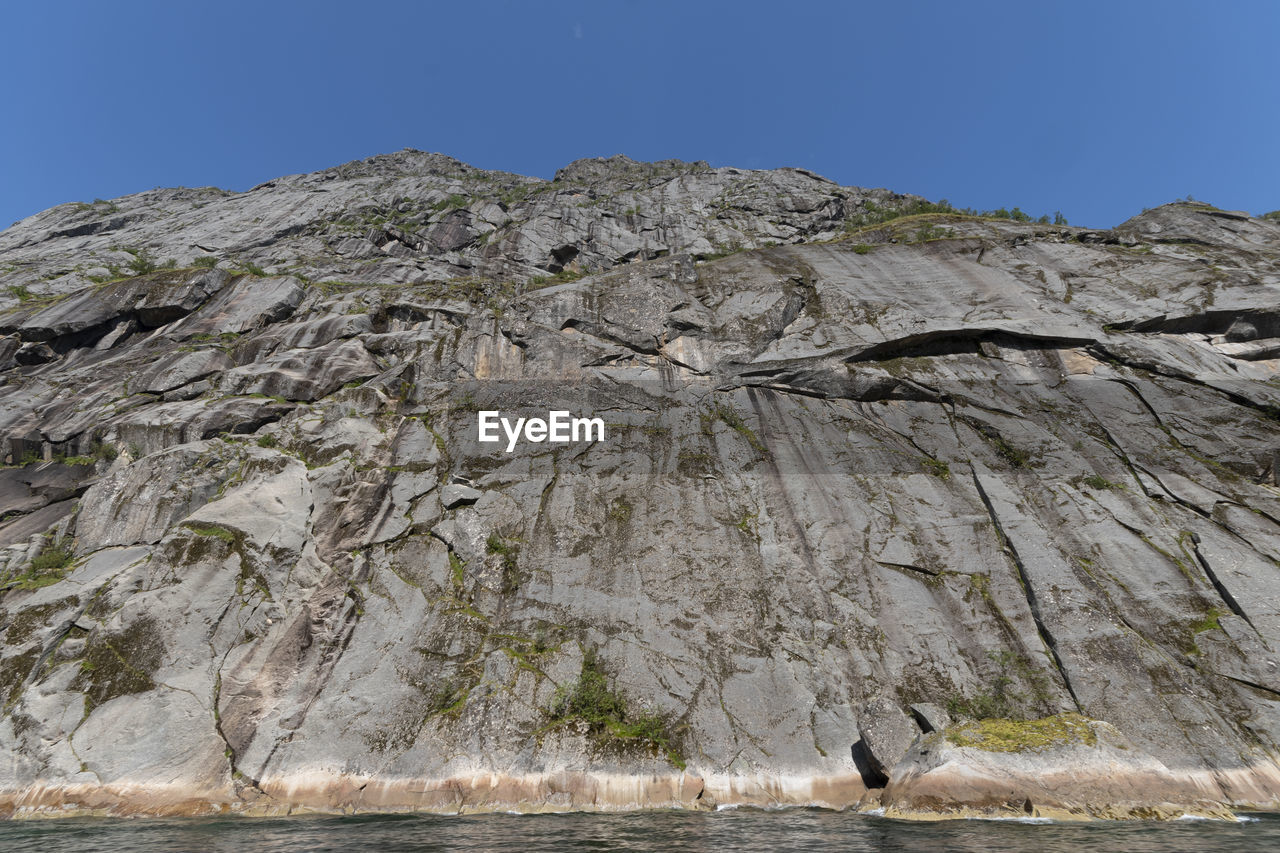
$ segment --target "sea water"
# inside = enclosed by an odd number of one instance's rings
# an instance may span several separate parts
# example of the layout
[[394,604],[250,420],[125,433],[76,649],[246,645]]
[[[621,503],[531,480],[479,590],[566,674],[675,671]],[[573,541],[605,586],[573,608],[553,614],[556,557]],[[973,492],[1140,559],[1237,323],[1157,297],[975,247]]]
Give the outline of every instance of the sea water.
[[1059,823],[1027,820],[955,820],[932,822],[905,822],[861,814],[805,809],[771,811],[736,809],[717,812],[654,812],[618,814],[484,815],[447,817],[426,815],[341,817],[133,819],[81,818],[0,823],[0,850],[45,853],[148,853],[154,851],[310,853],[314,851],[474,851],[511,850],[523,853],[550,851],[656,850],[665,851],[955,851],[1033,851],[1037,853],[1092,853],[1096,851],[1205,851],[1232,853],[1280,850],[1280,814],[1244,816],[1238,822],[1208,821]]

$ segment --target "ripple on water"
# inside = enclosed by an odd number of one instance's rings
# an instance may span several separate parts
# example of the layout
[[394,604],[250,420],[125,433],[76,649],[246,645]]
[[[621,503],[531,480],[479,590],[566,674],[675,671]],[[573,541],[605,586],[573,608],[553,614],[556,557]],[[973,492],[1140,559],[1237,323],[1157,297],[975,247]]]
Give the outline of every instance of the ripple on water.
[[1089,853],[1101,849],[1151,853],[1170,850],[1211,849],[1218,853],[1245,853],[1280,848],[1280,814],[1244,815],[1236,822],[1188,819],[1165,822],[1053,822],[1043,818],[904,822],[873,815],[812,809],[766,810],[738,808],[709,813],[665,812],[605,814],[498,814],[451,817],[420,815],[309,816],[289,818],[77,819],[0,823],[0,850],[37,850],[41,853],[151,853],[159,851],[302,853],[374,849],[381,853],[440,850],[471,851],[516,848],[525,853],[548,851],[645,850],[699,851],[729,849],[747,851],[916,851],[1035,851],[1039,853]]

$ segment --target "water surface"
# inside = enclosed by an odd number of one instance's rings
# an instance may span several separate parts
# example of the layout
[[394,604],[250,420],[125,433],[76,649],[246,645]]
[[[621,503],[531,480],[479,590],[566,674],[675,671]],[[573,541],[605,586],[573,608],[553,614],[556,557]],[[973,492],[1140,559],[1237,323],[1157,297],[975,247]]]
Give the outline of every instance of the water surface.
[[801,809],[765,811],[743,809],[712,813],[670,812],[541,815],[294,817],[287,818],[75,819],[0,823],[0,850],[28,850],[43,853],[152,853],[156,851],[225,851],[229,853],[375,850],[381,853],[404,851],[592,851],[617,850],[712,851],[976,851],[1033,851],[1037,853],[1092,853],[1101,849],[1132,852],[1212,850],[1216,853],[1240,853],[1280,849],[1280,815],[1257,815],[1235,824],[1216,821],[1114,822],[1079,824],[960,820],[928,823],[894,821],[860,814]]

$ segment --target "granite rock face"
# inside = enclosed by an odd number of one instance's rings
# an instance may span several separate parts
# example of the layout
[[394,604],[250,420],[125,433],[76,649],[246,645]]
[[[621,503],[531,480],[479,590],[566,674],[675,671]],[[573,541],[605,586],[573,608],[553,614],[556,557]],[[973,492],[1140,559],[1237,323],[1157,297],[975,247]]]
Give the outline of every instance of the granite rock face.
[[848,218],[875,206],[892,208],[919,197],[840,186],[804,170],[749,171],[676,161],[640,163],[623,156],[574,162],[558,172],[552,181],[477,169],[443,155],[407,150],[310,174],[283,177],[238,194],[211,188],[158,189],[106,202],[64,204],[17,223],[0,234],[0,288],[22,284],[38,294],[60,293],[116,271],[131,272],[168,259],[183,267],[204,258],[229,269],[255,268],[313,278],[385,284],[472,277],[485,282],[553,275],[569,270],[595,271],[634,261],[676,254],[708,255],[768,245],[808,242],[838,236]]
[[[802,171],[754,172],[617,159],[572,163],[551,182],[474,169],[442,156],[408,152],[271,182],[246,193],[172,189],[37,214],[0,234],[0,437],[8,466],[0,471],[1,806],[6,813],[575,808],[752,803],[875,804],[910,812],[1050,804],[1063,813],[1145,815],[1139,784],[1114,795],[1079,782],[1125,754],[1166,813],[1280,805],[1280,493],[1276,486],[1280,431],[1280,225],[1195,204],[1166,205],[1107,231],[940,215],[904,218],[846,235],[846,220],[911,198],[834,185]],[[969,718],[1031,720],[1068,713],[1105,728],[1104,744],[1006,759],[946,739]],[[529,418],[560,410],[606,422],[600,441],[477,441],[478,411]],[[1066,782],[1058,794],[1027,786],[1048,761]],[[854,759],[868,735],[886,787]]]

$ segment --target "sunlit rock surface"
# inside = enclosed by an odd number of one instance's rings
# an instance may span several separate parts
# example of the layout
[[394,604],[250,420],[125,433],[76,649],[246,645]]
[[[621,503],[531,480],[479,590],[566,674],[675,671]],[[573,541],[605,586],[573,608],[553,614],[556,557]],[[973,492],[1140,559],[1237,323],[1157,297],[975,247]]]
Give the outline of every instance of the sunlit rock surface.
[[[172,189],[46,211],[0,233],[0,503],[0,698],[0,812],[112,812],[705,808],[734,803],[883,807],[902,814],[1034,812],[1072,816],[1169,816],[1280,804],[1280,494],[1276,487],[1280,431],[1280,225],[1196,204],[1164,205],[1109,231],[942,215],[908,217],[846,235],[846,221],[914,198],[839,186],[802,171],[751,172],[674,162],[578,161],[550,182],[475,169],[440,155],[407,152],[270,182],[246,193]],[[1010,755],[947,739],[971,718],[1034,719],[1077,713],[1105,737]],[[532,417],[560,409],[606,421],[606,439],[592,443],[477,443],[477,410]],[[893,732],[865,745],[859,732]]]

